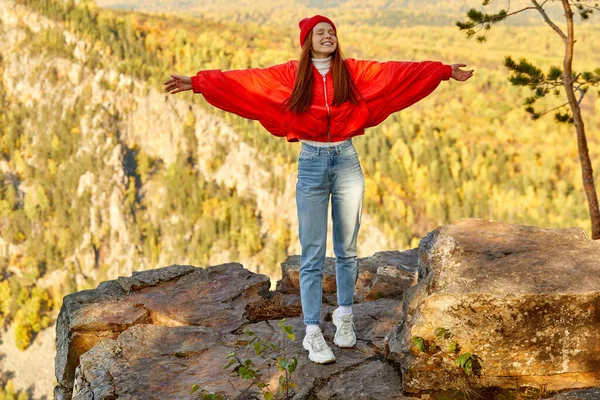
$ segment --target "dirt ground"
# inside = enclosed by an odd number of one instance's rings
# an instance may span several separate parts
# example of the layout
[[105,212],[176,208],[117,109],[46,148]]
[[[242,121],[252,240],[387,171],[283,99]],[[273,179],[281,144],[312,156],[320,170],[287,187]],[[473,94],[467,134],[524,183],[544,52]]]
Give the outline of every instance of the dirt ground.
[[53,400],[53,391],[56,381],[54,374],[55,348],[55,326],[53,325],[38,334],[31,346],[24,351],[18,350],[15,343],[14,329],[11,325],[8,331],[0,331],[0,380],[12,379],[17,391],[29,390],[31,399],[38,400]]

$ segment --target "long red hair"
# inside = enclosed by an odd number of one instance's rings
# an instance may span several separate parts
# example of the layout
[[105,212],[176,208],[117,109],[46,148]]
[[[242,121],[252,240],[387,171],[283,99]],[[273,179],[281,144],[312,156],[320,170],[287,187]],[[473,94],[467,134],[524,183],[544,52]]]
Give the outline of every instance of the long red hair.
[[[311,30],[303,44],[293,91],[285,103],[288,110],[297,113],[301,113],[306,111],[311,107],[314,82],[311,57],[313,31]],[[344,61],[345,59],[339,45],[339,40],[335,50],[331,55],[331,64],[330,69],[332,73],[334,86],[334,99],[332,105],[337,106],[349,100],[353,104],[358,104],[358,92],[348,70]]]

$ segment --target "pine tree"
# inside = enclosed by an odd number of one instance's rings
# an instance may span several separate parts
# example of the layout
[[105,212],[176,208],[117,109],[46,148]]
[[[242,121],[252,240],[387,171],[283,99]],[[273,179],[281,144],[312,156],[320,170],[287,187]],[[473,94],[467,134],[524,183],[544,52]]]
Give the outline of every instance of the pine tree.
[[[505,58],[504,65],[513,72],[509,80],[514,86],[528,86],[534,94],[524,101],[525,109],[535,120],[555,110],[555,122],[574,124],[577,137],[579,155],[585,192],[587,199],[591,222],[592,239],[600,239],[600,209],[594,181],[592,165],[589,154],[585,129],[580,104],[590,87],[600,87],[600,67],[594,70],[577,73],[573,71],[574,45],[576,41],[574,31],[573,8],[575,8],[583,21],[588,20],[594,10],[600,10],[599,4],[580,0],[561,0],[566,26],[566,32],[557,25],[549,16],[544,7],[548,1],[540,3],[536,0],[531,0],[532,5],[512,12],[503,9],[495,14],[488,14],[472,9],[467,13],[468,21],[456,23],[460,30],[466,31],[467,37],[472,37],[483,31],[476,39],[481,43],[485,41],[486,35],[493,25],[511,16],[530,10],[536,10],[553,31],[560,37],[564,44],[563,67],[551,66],[547,74],[543,73],[541,69],[525,59],[516,62],[509,56]],[[563,89],[567,101],[553,108],[540,111],[533,107],[536,101],[551,93],[560,98]],[[493,0],[483,0],[483,6],[489,5]],[[580,93],[577,100],[575,92]]]

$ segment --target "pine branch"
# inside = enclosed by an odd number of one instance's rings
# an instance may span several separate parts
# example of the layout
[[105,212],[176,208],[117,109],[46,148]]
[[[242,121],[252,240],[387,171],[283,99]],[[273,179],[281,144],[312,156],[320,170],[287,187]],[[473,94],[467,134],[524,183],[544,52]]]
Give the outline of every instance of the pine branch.
[[521,13],[521,12],[532,9],[536,9],[536,7],[526,7],[520,10],[516,11],[515,11],[511,13],[507,13],[504,17],[505,18],[509,16],[510,16]]
[[574,1],[569,1],[569,5],[573,6],[578,9],[580,15],[583,20],[587,20],[593,12],[595,10],[600,11],[600,7],[599,3],[594,3],[594,5],[588,4],[588,2],[578,1],[572,2]]
[[540,13],[543,17],[547,24],[558,33],[561,38],[566,41],[567,37],[557,25],[552,22],[543,8],[536,0],[531,0],[535,7]]
[[543,112],[539,113],[539,116],[542,116],[551,112],[559,109],[568,105],[570,103],[568,102],[567,102],[563,104],[548,110],[546,110]]
[[[595,69],[597,70],[593,73],[588,71],[586,71],[578,75],[573,81],[573,83],[575,83],[579,84],[579,86],[586,84],[591,84],[594,86],[600,84],[600,69]],[[583,82],[579,82],[577,81],[579,77],[581,75],[584,80]]]
[[579,87],[575,88],[579,91],[580,95],[580,96],[577,102],[578,104],[579,106],[584,97],[586,92],[587,92],[587,89],[581,88]]
[[[521,13],[521,12],[532,9],[538,9],[535,7],[527,7],[510,13],[506,10],[502,9],[496,14],[485,14],[473,8],[467,12],[468,22],[455,21],[460,30],[466,30],[467,37],[469,38],[478,33],[483,29],[485,30],[484,34],[476,38],[480,42],[484,42],[486,34],[490,30],[492,25],[505,19],[510,16]],[[493,0],[484,0],[483,4],[484,6],[490,4]],[[510,0],[508,8],[510,9]]]
[[592,80],[588,80],[580,82],[573,82],[579,84],[573,88],[578,89],[584,85],[590,84],[593,86],[598,86],[596,85],[600,84],[600,78],[599,78]]

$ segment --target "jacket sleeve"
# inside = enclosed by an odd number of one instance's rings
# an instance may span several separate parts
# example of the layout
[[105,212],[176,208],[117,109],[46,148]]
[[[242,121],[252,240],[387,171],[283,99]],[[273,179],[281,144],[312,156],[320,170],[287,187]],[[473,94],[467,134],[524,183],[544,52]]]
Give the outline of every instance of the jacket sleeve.
[[293,61],[266,68],[256,68],[226,71],[216,70],[207,70],[199,71],[196,76],[191,76],[193,93],[201,93],[210,104],[225,111],[233,113],[248,119],[261,120],[277,118],[283,109],[281,105],[291,92],[287,87],[293,87],[294,74]]
[[441,81],[450,79],[452,72],[451,66],[435,61],[412,62],[396,61],[381,62],[373,61],[347,59],[356,86],[366,103],[370,115],[367,127],[375,126],[381,123],[391,114],[406,108],[422,99],[434,91]]

